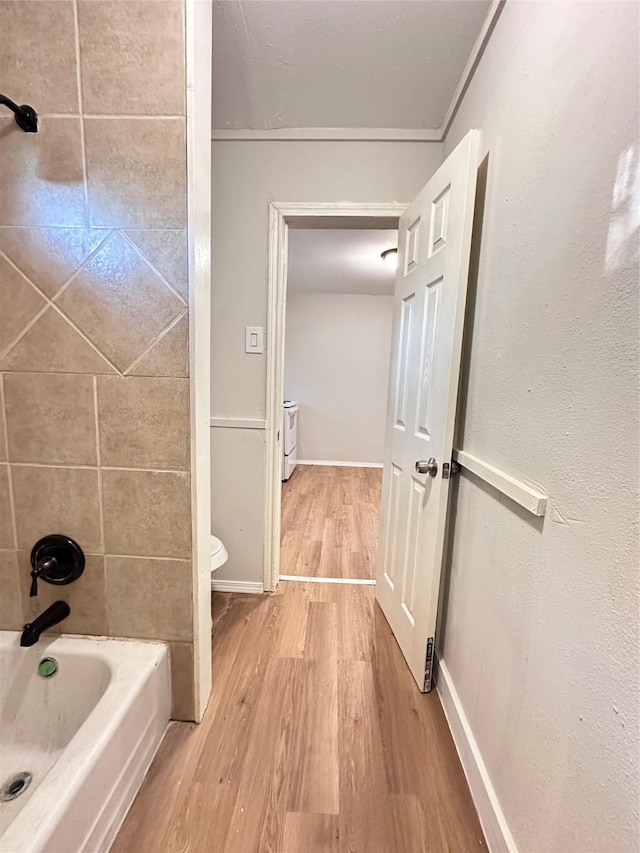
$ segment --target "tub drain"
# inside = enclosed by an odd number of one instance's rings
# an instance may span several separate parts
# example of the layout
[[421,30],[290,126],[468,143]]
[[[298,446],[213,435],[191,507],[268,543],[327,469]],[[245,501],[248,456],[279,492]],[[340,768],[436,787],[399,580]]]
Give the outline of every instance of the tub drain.
[[32,774],[26,771],[24,771],[10,777],[3,785],[0,791],[0,800],[5,802],[13,800],[22,794],[28,787],[32,780]]
[[45,657],[38,663],[38,674],[45,678],[49,678],[55,675],[58,670],[58,663],[53,657]]

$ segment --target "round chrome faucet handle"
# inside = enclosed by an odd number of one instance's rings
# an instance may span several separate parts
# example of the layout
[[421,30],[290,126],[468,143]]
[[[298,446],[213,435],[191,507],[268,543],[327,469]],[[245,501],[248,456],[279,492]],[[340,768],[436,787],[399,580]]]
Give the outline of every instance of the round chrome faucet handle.
[[432,477],[436,477],[438,470],[438,464],[435,457],[431,457],[427,460],[420,460],[415,463],[415,469],[417,473],[424,474],[428,474]]

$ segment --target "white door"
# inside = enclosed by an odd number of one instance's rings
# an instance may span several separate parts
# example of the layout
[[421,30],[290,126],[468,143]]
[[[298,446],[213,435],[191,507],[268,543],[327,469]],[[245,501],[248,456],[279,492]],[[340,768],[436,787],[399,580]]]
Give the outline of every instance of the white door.
[[394,329],[385,444],[380,552],[376,591],[377,598],[421,691],[430,691],[436,617],[444,543],[450,468],[458,386],[479,149],[479,131],[471,131],[450,155],[400,219],[398,265],[395,287]]

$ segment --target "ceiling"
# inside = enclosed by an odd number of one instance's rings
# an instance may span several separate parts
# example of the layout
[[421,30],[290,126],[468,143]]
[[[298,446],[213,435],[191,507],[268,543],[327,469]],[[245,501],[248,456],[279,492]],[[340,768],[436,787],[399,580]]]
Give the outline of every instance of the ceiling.
[[291,228],[289,232],[288,291],[302,293],[336,293],[382,295],[392,295],[395,275],[394,267],[380,258],[382,251],[397,246],[398,232],[394,230],[369,230],[295,229]]
[[213,48],[213,126],[217,129],[270,129],[296,127],[432,129],[440,127],[457,84],[490,5],[490,0],[250,0],[216,0],[214,7]]

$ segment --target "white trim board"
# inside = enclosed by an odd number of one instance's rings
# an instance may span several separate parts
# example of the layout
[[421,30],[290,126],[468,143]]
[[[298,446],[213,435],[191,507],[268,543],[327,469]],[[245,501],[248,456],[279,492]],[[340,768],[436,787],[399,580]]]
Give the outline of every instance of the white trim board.
[[266,419],[232,418],[220,418],[210,417],[210,426],[220,428],[249,429],[255,429],[262,430],[266,429]]
[[299,460],[297,461],[297,465],[320,466],[349,467],[366,468],[374,468],[383,469],[383,463],[370,463],[360,462],[338,461],[310,460]]
[[189,302],[189,358],[191,526],[192,618],[194,645],[193,668],[194,690],[194,720],[199,723],[204,715],[212,684],[211,653],[210,556],[211,513],[211,435],[206,424],[211,412],[211,195],[211,146],[208,138],[211,123],[212,45],[211,39],[212,13],[212,0],[187,0],[185,7],[187,206]]
[[288,226],[292,225],[299,228],[367,228],[385,230],[397,228],[399,219],[409,205],[396,202],[386,202],[364,203],[343,201],[345,202],[270,202],[270,208],[273,212],[276,221]]
[[252,594],[264,594],[263,582],[253,581],[217,580],[213,578],[211,580],[211,588],[212,592],[246,593]]
[[438,659],[437,690],[471,793],[487,843],[490,853],[517,853],[517,848],[508,826],[475,739],[445,662]]
[[536,516],[545,516],[548,497],[544,492],[529,485],[525,482],[505,473],[465,451],[459,450],[454,450],[453,457],[463,468],[471,472],[520,505]]
[[310,576],[302,576],[280,575],[280,581],[299,582],[326,583],[352,585],[376,585],[376,579],[339,578]]
[[466,64],[452,97],[445,116],[441,130],[441,141],[445,140],[456,113],[459,107],[476,70],[492,34],[500,14],[507,0],[493,0],[477,38],[471,50]]
[[421,129],[389,128],[342,128],[320,127],[304,127],[302,128],[251,129],[212,129],[212,141],[335,141],[339,142],[350,141],[422,142],[441,142],[442,132],[440,128]]

